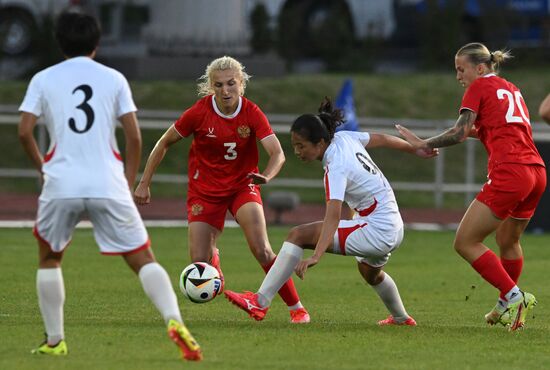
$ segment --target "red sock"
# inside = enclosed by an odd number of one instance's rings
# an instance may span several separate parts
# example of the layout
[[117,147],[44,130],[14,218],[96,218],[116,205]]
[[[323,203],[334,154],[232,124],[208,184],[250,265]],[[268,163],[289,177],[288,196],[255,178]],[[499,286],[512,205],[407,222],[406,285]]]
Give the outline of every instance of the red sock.
[[500,297],[504,298],[505,294],[509,292],[516,284],[510,277],[504,268],[500,260],[493,251],[489,250],[472,263],[472,267],[488,282],[500,291]]
[[[285,283],[280,289],[278,293],[286,304],[289,306],[293,306],[297,304],[300,300],[292,278],[289,278]],[[270,262],[266,265],[262,265],[262,267],[266,273],[270,270],[276,259],[276,258]]]
[[523,257],[518,258],[520,259],[515,259],[513,260],[501,258],[501,261],[502,265],[512,280],[517,284],[522,271],[523,265]]

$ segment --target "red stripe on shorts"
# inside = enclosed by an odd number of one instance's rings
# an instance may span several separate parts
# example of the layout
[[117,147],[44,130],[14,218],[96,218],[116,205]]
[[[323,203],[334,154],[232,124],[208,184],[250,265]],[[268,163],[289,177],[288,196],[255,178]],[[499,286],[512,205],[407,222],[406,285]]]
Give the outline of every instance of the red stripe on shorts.
[[142,245],[131,251],[125,252],[101,252],[101,254],[106,255],[129,255],[134,254],[138,252],[149,248],[151,244],[151,242],[149,238],[146,243]]
[[346,255],[345,250],[345,243],[349,235],[356,230],[363,227],[367,225],[367,223],[362,223],[364,224],[355,225],[351,227],[343,228],[339,228],[338,231],[338,235],[339,245],[341,252],[342,255]]

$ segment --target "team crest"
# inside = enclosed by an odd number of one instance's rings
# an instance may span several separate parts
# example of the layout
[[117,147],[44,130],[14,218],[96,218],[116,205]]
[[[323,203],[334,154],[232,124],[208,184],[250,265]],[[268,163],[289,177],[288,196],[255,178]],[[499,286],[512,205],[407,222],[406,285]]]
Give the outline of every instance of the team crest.
[[248,126],[242,125],[238,127],[237,130],[239,137],[244,139],[249,137],[251,132],[250,127]]
[[193,204],[191,207],[191,211],[192,215],[196,216],[202,213],[204,208],[201,204]]

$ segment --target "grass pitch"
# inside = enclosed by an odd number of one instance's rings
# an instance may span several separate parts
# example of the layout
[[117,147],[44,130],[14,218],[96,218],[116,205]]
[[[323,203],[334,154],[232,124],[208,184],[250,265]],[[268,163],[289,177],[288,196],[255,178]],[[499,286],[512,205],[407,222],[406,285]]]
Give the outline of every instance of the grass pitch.
[[[550,294],[547,274],[550,258],[549,235],[524,236],[525,266],[520,286],[537,296],[539,302],[524,331],[509,333],[503,327],[487,327],[482,317],[494,304],[498,294],[452,251],[453,233],[407,231],[401,247],[392,257],[386,269],[398,284],[406,307],[419,323],[418,327],[377,327],[376,322],[387,316],[387,312],[371,288],[361,280],[352,257],[326,255],[319,265],[307,272],[305,281],[295,280],[303,301],[312,316],[312,324],[297,326],[290,324],[287,309],[277,297],[264,322],[255,322],[221,297],[207,304],[193,304],[178,294],[184,319],[203,348],[204,360],[200,363],[182,362],[176,348],[167,337],[162,320],[143,292],[138,280],[119,257],[106,257],[99,255],[90,230],[78,230],[66,254],[63,269],[66,287],[65,326],[69,355],[64,358],[31,355],[30,350],[41,342],[43,329],[35,293],[36,245],[29,229],[2,229],[0,239],[1,280],[3,285],[0,291],[0,369],[240,369],[550,369]],[[240,229],[225,229],[219,244],[227,288],[233,290],[258,289],[264,274],[249,252]],[[189,262],[185,229],[154,229],[150,231],[156,256],[168,271],[175,287],[180,272]],[[270,228],[270,238],[275,251],[279,248],[289,228]]]

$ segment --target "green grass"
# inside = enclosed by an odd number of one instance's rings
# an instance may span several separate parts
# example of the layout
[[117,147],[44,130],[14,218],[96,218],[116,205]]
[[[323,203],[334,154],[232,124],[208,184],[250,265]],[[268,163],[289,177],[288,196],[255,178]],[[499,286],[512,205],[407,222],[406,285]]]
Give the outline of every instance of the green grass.
[[[70,354],[65,358],[34,357],[28,352],[41,341],[42,325],[35,294],[36,248],[29,229],[2,229],[0,254],[2,289],[0,293],[0,369],[182,369],[368,369],[541,369],[550,367],[550,329],[548,307],[550,293],[547,288],[547,262],[550,258],[549,235],[524,236],[525,267],[520,286],[538,295],[539,303],[524,332],[509,333],[501,327],[486,327],[482,316],[495,302],[497,293],[452,251],[453,233],[419,232],[407,231],[403,245],[392,257],[386,269],[397,282],[406,307],[419,323],[419,327],[376,327],[376,321],[386,317],[387,312],[373,291],[360,278],[353,258],[326,255],[320,264],[308,272],[304,281],[295,280],[303,302],[312,314],[312,323],[304,326],[291,326],[286,308],[277,298],[266,319],[258,324],[221,298],[203,305],[192,304],[180,296],[180,307],[189,327],[203,347],[205,359],[201,364],[181,363],[176,349],[164,332],[162,321],[153,306],[146,298],[136,278],[119,257],[100,257],[89,230],[78,230],[66,253],[63,271],[66,285],[66,333]],[[226,229],[219,242],[227,287],[234,290],[257,289],[264,274],[250,255],[240,229]],[[185,229],[154,229],[150,230],[156,255],[176,284],[179,273],[189,262]],[[270,228],[270,238],[275,250],[279,248],[288,228]]]

